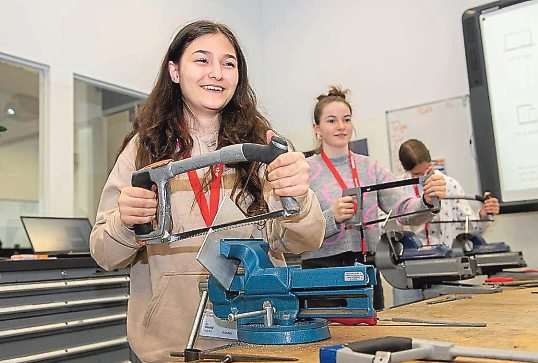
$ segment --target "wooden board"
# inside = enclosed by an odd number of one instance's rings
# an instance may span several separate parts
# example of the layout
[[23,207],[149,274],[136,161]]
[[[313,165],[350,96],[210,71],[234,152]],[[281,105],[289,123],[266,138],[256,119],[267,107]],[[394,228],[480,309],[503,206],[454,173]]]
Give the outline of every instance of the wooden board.
[[[245,345],[226,350],[231,353],[254,354],[298,358],[300,362],[318,362],[319,347],[385,336],[397,336],[453,342],[461,345],[488,348],[538,351],[538,292],[538,288],[505,288],[502,293],[474,295],[472,299],[458,300],[439,304],[429,305],[424,301],[380,312],[379,318],[401,317],[426,320],[436,320],[466,322],[486,322],[488,327],[453,327],[423,326],[417,324],[386,322],[379,322],[377,326],[331,326],[331,339],[320,342],[300,345],[276,346]],[[477,359],[462,359],[457,360],[477,362]]]

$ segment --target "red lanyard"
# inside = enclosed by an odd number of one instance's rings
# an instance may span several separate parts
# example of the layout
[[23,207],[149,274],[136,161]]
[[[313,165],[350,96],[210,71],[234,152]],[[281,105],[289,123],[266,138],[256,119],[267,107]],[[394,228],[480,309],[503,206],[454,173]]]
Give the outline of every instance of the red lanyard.
[[187,172],[189,180],[206,226],[210,226],[212,224],[218,209],[220,196],[220,190],[223,168],[223,164],[222,163],[213,166],[214,177],[210,184],[210,195],[209,193],[210,204],[209,208],[198,176],[195,170],[192,170]]
[[[429,231],[429,227],[428,223],[425,223],[425,228],[426,240],[428,247],[430,244]],[[416,197],[420,197],[420,195],[419,190],[417,184],[413,185]]]
[[[343,190],[345,190],[348,188],[341,176],[334,166],[330,159],[327,156],[323,150],[321,156],[327,166]],[[354,187],[356,188],[360,186],[360,182],[357,170],[355,161],[352,153],[348,150],[349,163],[351,171]],[[364,236],[363,234],[361,241],[362,252],[366,255],[366,245]],[[358,203],[354,202],[354,211],[356,212],[357,208],[357,204]],[[362,235],[362,229],[361,232]]]
[[[343,190],[347,190],[347,186],[338,172],[331,161],[322,150],[321,156],[327,166]],[[360,183],[355,161],[352,155],[351,151],[349,151],[349,162],[353,180],[354,187],[359,187]]]

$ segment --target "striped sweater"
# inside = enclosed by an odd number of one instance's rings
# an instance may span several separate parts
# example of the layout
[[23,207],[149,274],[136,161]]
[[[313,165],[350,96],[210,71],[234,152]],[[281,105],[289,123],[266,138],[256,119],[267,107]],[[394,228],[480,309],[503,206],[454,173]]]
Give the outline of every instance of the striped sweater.
[[[315,154],[307,159],[311,167],[310,176],[310,187],[318,197],[326,222],[325,237],[321,248],[313,251],[302,254],[302,259],[320,258],[330,256],[349,251],[358,252],[362,250],[361,245],[360,232],[356,230],[345,231],[344,223],[336,223],[331,207],[342,194],[342,189],[319,154]],[[393,215],[397,215],[427,208],[422,199],[410,194],[403,188],[394,188],[364,194],[363,221],[370,221],[378,218],[378,209],[386,213],[393,209]],[[371,161],[368,157],[353,153],[361,186],[383,183],[396,180],[394,176],[377,162]],[[348,155],[331,159],[348,188],[354,187],[351,172]],[[368,252],[374,252],[380,236],[378,225],[365,226],[365,239]],[[420,225],[430,220],[435,215],[431,213],[424,213],[397,219],[400,223],[408,225]]]

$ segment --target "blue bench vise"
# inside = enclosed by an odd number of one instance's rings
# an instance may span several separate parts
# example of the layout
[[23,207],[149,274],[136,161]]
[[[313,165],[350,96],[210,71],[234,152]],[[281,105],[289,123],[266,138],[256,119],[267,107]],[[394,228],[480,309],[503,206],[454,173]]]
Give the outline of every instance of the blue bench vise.
[[526,262],[521,251],[512,251],[509,245],[503,242],[487,243],[481,235],[466,233],[461,233],[455,239],[452,246],[452,254],[455,256],[473,256],[477,264],[478,274],[482,274],[490,276],[510,268],[521,268],[527,266]]
[[503,242],[487,243],[481,235],[465,233],[459,234],[454,241],[451,249],[443,244],[424,246],[415,234],[407,231],[403,231],[401,243],[404,248],[399,258],[402,261],[421,260],[425,260],[437,258],[454,258],[464,256],[468,256],[474,258],[476,262],[476,274],[492,275],[505,269],[526,267],[526,264],[521,251],[511,251],[510,246]]
[[215,315],[221,319],[237,322],[238,336],[239,341],[255,344],[295,344],[312,342],[328,339],[330,335],[326,318],[371,318],[376,314],[373,305],[373,286],[376,282],[375,268],[369,265],[360,265],[344,267],[305,269],[293,266],[287,267],[275,267],[268,256],[269,244],[260,239],[222,239],[220,243],[220,253],[227,258],[241,261],[240,268],[233,279],[230,288],[226,289],[211,275],[208,281],[208,293]]

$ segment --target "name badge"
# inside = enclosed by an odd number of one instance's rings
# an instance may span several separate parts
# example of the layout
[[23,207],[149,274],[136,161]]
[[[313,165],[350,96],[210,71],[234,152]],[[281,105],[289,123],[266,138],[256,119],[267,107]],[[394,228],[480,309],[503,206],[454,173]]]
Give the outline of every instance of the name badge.
[[226,320],[222,320],[215,316],[211,309],[205,309],[199,334],[200,336],[226,339],[237,340],[237,327],[235,322],[229,322]]

